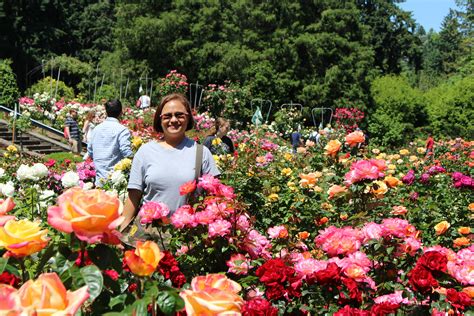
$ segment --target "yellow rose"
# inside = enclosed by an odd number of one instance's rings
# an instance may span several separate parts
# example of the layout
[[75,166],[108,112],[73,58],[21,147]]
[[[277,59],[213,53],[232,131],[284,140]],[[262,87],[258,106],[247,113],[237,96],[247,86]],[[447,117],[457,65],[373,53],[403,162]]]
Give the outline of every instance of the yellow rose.
[[389,168],[387,169],[394,170],[396,169],[396,165],[392,164],[389,164],[387,167]]
[[7,151],[12,153],[16,153],[18,150],[18,148],[14,145],[10,145],[7,147]]
[[278,194],[274,193],[271,194],[267,197],[270,202],[275,202],[279,200],[279,198]]
[[132,147],[135,149],[137,149],[143,144],[143,140],[139,137],[133,137],[132,141],[131,144],[132,142]]
[[47,236],[48,230],[41,230],[40,222],[32,222],[25,219],[21,220],[10,220],[2,227],[0,227],[0,246],[5,248],[11,252],[15,256],[20,257],[27,256],[40,251],[46,246],[49,240]]
[[417,153],[421,154],[425,154],[426,150],[426,148],[422,147],[418,147],[417,149]]
[[412,162],[414,162],[418,160],[418,157],[414,155],[412,155],[409,157],[409,161]]
[[441,235],[443,234],[449,229],[450,225],[447,221],[443,221],[434,226],[434,227],[436,234],[437,235]]
[[409,154],[409,150],[405,149],[401,149],[399,152],[400,155],[404,156]]
[[293,155],[290,153],[285,153],[284,155],[284,159],[288,161],[291,161],[293,159]]
[[282,175],[287,176],[291,175],[292,171],[290,168],[283,168],[281,172]]
[[375,195],[375,197],[379,198],[383,198],[383,197],[388,190],[388,188],[384,181],[374,181],[371,187],[371,193]]
[[372,148],[372,153],[377,155],[378,154],[380,153],[380,150],[376,148],[374,148],[373,150]]
[[239,151],[243,151],[246,147],[246,144],[244,143],[240,143],[238,147],[239,149]]
[[212,145],[215,146],[217,146],[223,141],[219,138],[217,137],[212,140]]
[[114,166],[114,170],[118,170],[122,171],[127,170],[131,167],[131,163],[132,163],[131,159],[127,158],[125,158],[120,161]]

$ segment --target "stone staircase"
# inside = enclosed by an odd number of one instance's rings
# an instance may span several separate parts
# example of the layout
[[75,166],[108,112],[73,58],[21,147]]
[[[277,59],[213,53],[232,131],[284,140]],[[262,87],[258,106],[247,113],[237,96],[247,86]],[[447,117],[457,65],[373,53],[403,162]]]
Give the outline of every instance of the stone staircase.
[[[46,133],[42,134],[32,129],[29,131],[17,134],[15,138],[15,145],[21,149],[24,152],[30,155],[37,156],[42,156],[49,153],[69,151],[69,146],[53,135],[49,135]],[[13,135],[12,131],[9,127],[7,121],[3,120],[0,120],[0,146],[3,147],[13,144]]]

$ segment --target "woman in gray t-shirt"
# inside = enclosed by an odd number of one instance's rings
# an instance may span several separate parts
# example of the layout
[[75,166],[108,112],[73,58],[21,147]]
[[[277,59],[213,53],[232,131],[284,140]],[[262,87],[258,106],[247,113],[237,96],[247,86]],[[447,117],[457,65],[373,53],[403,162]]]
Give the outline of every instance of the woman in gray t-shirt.
[[[125,218],[122,229],[128,226],[138,212],[141,199],[145,202],[153,201],[166,203],[172,213],[186,202],[186,197],[179,194],[179,187],[183,184],[194,179],[195,175],[196,151],[197,146],[196,142],[186,137],[185,132],[193,128],[194,122],[191,112],[189,101],[181,94],[170,94],[162,99],[154,117],[154,127],[155,131],[163,133],[163,139],[159,141],[152,141],[142,146],[137,152],[133,160],[128,186],[128,198],[125,204],[123,214]],[[216,176],[220,174],[210,151],[204,146],[201,169],[203,174],[210,174]]]

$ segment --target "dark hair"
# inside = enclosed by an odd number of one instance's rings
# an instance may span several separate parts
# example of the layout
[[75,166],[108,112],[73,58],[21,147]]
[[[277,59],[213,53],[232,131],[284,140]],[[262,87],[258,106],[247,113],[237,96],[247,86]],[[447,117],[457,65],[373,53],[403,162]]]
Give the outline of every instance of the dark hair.
[[212,126],[209,132],[208,136],[212,136],[216,134],[219,131],[220,127],[226,124],[229,124],[230,126],[230,121],[224,118],[220,117],[219,116],[216,120],[215,118],[214,126]]
[[191,107],[189,102],[185,96],[179,93],[174,93],[166,96],[162,98],[160,103],[155,113],[154,118],[153,127],[156,132],[163,132],[161,124],[161,114],[164,107],[168,102],[175,100],[179,101],[185,106],[186,110],[189,115],[188,124],[185,131],[191,130],[194,126],[194,119],[192,115]]
[[105,105],[106,112],[108,117],[118,118],[122,112],[122,105],[120,101],[116,99],[112,100],[109,100]]

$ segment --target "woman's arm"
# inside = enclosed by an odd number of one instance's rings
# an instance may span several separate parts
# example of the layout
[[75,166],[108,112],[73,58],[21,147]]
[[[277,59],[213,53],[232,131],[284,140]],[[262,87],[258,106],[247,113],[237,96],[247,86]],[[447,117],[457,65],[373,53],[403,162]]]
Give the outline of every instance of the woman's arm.
[[124,210],[122,214],[125,218],[125,219],[119,229],[121,231],[123,231],[132,221],[134,217],[138,211],[140,200],[141,202],[142,195],[142,191],[135,189],[129,189],[128,192],[128,197],[126,201],[124,206]]
[[83,141],[86,141],[87,139],[87,134],[88,128],[90,121],[88,120],[86,120],[83,127],[82,131],[83,137]]

